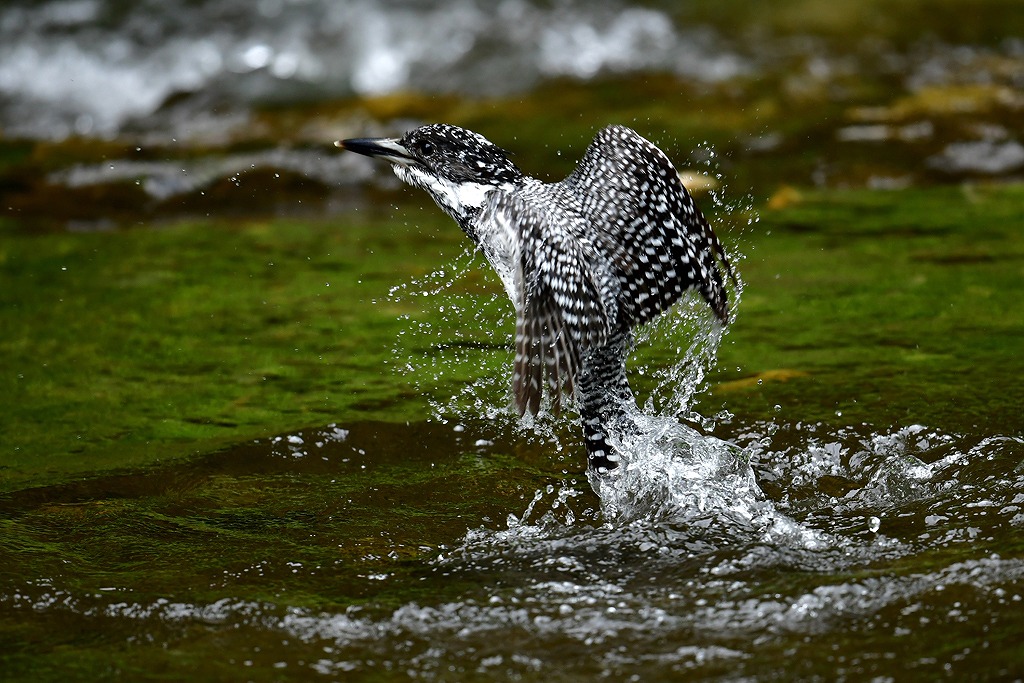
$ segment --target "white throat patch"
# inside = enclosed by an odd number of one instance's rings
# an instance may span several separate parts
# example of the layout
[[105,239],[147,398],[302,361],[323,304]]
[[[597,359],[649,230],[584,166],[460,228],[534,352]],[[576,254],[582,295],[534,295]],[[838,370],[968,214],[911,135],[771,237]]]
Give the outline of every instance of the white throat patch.
[[483,207],[487,194],[492,191],[504,187],[480,183],[470,182],[457,183],[438,176],[429,174],[419,167],[394,164],[394,171],[399,178],[409,184],[426,190],[445,211],[454,217],[464,216],[472,209],[479,209]]

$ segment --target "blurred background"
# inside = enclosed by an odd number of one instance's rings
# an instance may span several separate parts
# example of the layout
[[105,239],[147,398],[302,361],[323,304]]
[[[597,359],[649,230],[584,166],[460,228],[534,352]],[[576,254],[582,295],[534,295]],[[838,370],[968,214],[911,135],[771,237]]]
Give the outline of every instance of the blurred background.
[[[632,124],[664,146],[682,165],[707,165],[710,146],[719,154],[714,170],[731,176],[733,189],[767,198],[783,184],[891,187],[1006,176],[1024,170],[1021,130],[1024,105],[1024,18],[1013,0],[983,0],[967,6],[948,0],[720,2],[528,1],[430,3],[413,1],[237,0],[123,2],[118,0],[12,0],[0,8],[0,216],[41,222],[118,223],[175,212],[289,211],[301,196],[321,211],[338,209],[338,193],[386,172],[324,148],[335,138],[401,131],[424,121],[445,120],[477,128],[513,153],[520,165],[538,175],[566,172],[595,129],[612,121]],[[220,190],[213,202],[199,193],[241,174],[250,174],[249,191]]]
[[78,1],[6,3],[0,23],[3,46],[3,124],[8,135],[60,139],[73,135],[111,137],[123,131],[170,129],[184,138],[218,130],[225,134],[241,127],[254,107],[321,102],[356,95],[371,96],[407,91],[479,98],[522,94],[546,80],[566,76],[582,80],[605,74],[660,70],[709,85],[744,75],[754,75],[765,62],[721,36],[705,22],[691,27],[677,24],[665,9],[606,2],[533,3],[517,0],[502,2],[330,2],[326,0],[277,0],[162,3],[86,0]]

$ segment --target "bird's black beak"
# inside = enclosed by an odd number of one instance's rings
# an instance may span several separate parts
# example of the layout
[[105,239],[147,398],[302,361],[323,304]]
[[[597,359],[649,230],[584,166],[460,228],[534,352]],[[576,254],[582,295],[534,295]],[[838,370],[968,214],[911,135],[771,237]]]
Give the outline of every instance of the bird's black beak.
[[366,156],[382,159],[394,163],[406,165],[416,161],[407,148],[402,145],[399,140],[388,138],[358,138],[337,141],[333,144],[337,147]]

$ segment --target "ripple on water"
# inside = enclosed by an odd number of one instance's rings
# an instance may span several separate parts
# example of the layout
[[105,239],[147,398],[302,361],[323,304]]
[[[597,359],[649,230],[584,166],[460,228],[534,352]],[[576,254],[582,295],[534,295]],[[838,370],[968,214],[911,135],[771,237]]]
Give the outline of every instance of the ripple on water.
[[282,640],[289,646],[278,653],[322,673],[373,669],[380,665],[428,673],[435,667],[454,666],[515,671],[526,665],[533,671],[556,673],[561,663],[588,660],[597,670],[610,671],[647,664],[683,669],[701,668],[722,660],[735,663],[753,659],[769,644],[851,630],[866,624],[897,636],[919,632],[931,619],[997,625],[1001,615],[1019,610],[1024,579],[1024,561],[994,555],[898,576],[879,575],[769,593],[750,578],[709,576],[684,582],[575,580],[526,576],[514,587],[496,584],[456,601],[433,603],[409,602],[385,614],[354,608],[334,613],[268,603],[225,599],[207,605],[161,600],[143,604],[123,600],[99,606],[58,593],[6,596],[34,610],[72,609],[102,629],[110,623],[140,622],[147,633],[166,638],[167,633],[199,628],[262,641]]
[[[178,595],[153,599],[143,585],[84,591],[58,577],[0,590],[0,605],[6,613],[26,612],[98,633],[124,634],[134,642],[200,642],[211,638],[230,652],[328,675],[388,668],[430,678],[533,675],[555,680],[567,662],[592,675],[632,672],[762,672],[780,666],[779,653],[820,637],[867,638],[855,650],[881,659],[900,650],[904,637],[941,642],[949,628],[974,632],[980,649],[1018,615],[1024,589],[1024,560],[1014,556],[1024,518],[1024,440],[1014,437],[969,438],[919,426],[877,432],[867,428],[757,424],[741,429],[735,444],[714,439],[663,418],[649,418],[631,439],[638,447],[620,477],[601,483],[602,496],[629,503],[629,510],[593,498],[585,485],[551,484],[540,489],[505,525],[474,527],[454,546],[422,560],[413,577],[381,579],[379,597],[320,609],[285,591],[276,598],[226,597],[205,602]],[[358,453],[365,444],[361,433],[334,427],[267,442],[267,458],[282,466],[331,468],[331,451]],[[758,486],[759,479],[803,481],[795,490]]]

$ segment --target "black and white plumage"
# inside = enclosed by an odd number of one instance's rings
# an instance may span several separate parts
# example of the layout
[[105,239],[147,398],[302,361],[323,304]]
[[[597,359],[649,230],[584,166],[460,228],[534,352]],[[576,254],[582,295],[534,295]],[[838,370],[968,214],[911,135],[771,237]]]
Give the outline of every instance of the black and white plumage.
[[506,152],[477,133],[447,124],[432,124],[413,130],[400,139],[351,139],[335,143],[348,150],[389,161],[399,179],[426,190],[477,244],[500,277],[516,309],[516,323],[513,395],[520,414],[539,412],[545,387],[555,413],[561,409],[564,396],[577,396],[591,468],[601,473],[618,467],[619,456],[607,443],[607,430],[617,428],[633,398],[624,370],[631,330],[667,309],[689,289],[696,289],[723,323],[728,321],[728,301],[719,265],[732,274],[722,245],[680,181],[677,171],[661,150],[629,128],[611,125],[598,133],[575,170],[561,182],[545,183],[525,175],[509,160]]

